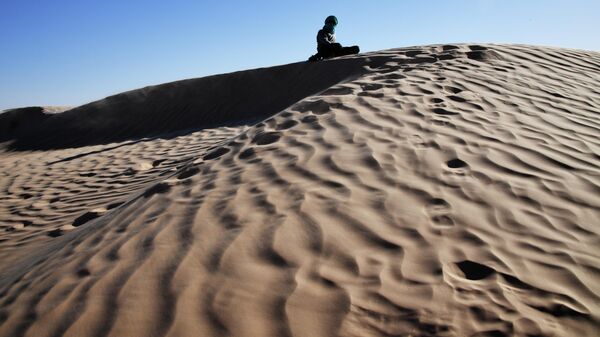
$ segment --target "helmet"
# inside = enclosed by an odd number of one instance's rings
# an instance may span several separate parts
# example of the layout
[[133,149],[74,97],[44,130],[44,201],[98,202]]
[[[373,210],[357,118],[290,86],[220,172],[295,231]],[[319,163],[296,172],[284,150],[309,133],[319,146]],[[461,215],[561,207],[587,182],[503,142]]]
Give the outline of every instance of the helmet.
[[332,15],[331,15],[327,17],[325,21],[325,24],[333,24],[334,26],[338,24],[338,21],[336,17]]

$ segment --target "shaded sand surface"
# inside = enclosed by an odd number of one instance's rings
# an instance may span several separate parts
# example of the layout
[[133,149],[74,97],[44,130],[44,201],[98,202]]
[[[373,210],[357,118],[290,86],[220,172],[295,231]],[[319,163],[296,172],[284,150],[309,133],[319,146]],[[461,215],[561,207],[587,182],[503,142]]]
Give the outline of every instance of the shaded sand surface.
[[440,45],[388,50],[315,63],[300,63],[169,83],[128,92],[57,114],[34,108],[11,110],[0,115],[0,336],[284,336],[310,337],[329,336],[599,336],[600,320],[600,53],[516,45]]

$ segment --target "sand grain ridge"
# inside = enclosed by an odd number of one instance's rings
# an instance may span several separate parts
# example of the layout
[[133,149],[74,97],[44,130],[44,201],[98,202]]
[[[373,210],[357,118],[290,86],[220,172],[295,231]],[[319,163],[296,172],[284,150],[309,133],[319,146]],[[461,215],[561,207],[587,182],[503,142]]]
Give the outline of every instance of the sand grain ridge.
[[11,110],[0,114],[0,337],[37,336],[473,336],[599,336],[600,320],[600,53],[520,45],[476,45],[458,44],[391,49],[316,63],[301,63],[169,83],[128,92],[62,112],[33,108]]

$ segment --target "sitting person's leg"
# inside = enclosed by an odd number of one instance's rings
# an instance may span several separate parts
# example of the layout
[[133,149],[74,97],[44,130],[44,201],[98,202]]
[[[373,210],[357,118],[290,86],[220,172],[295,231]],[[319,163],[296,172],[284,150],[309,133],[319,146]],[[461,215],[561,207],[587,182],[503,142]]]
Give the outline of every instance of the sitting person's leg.
[[318,47],[318,54],[325,58],[329,58],[334,57],[339,55],[342,48],[341,44],[337,43],[333,43],[333,44],[326,45],[322,45]]
[[339,52],[339,54],[338,56],[348,55],[357,54],[361,51],[360,50],[358,46],[352,46],[348,47],[342,47]]

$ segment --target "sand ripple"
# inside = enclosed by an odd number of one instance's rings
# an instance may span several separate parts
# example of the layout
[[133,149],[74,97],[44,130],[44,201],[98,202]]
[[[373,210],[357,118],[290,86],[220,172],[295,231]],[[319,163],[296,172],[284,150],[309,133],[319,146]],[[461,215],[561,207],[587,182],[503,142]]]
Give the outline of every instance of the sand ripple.
[[[61,142],[45,134],[52,147],[26,141],[27,131],[15,131],[14,142],[5,142],[0,157],[0,336],[531,336],[595,336],[600,330],[600,109],[600,54],[592,52],[514,45],[442,45],[388,50],[312,64],[297,64],[214,79],[224,89],[233,77],[239,91],[228,92],[220,126],[205,126],[203,116],[183,118],[194,123],[186,132],[178,117],[196,113],[184,99],[196,81],[153,87],[153,102],[163,104],[149,109],[147,135],[142,137],[143,119],[130,121],[120,135],[105,143],[79,132]],[[300,76],[298,82],[282,88],[266,117],[253,105],[268,100],[262,90],[239,87],[245,81],[268,80],[269,71]],[[129,107],[144,103],[136,93],[109,100]],[[336,76],[335,83],[319,80],[319,71],[328,67]],[[244,104],[248,104],[251,120],[242,121]],[[102,111],[102,102],[91,104],[93,111]],[[285,82],[277,74],[272,89]],[[283,94],[297,86],[297,96]]]

